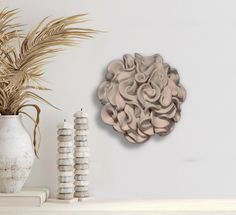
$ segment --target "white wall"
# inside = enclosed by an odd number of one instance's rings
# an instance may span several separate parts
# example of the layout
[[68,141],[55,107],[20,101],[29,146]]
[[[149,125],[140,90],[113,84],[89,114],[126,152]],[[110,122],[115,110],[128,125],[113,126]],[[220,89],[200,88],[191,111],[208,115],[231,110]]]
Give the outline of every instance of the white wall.
[[[36,160],[32,173],[26,185],[45,186],[50,188],[52,197],[56,194],[57,183],[56,168],[56,124],[64,118],[73,119],[72,114],[82,107],[89,113],[91,126],[89,141],[91,149],[91,169],[90,173],[91,189],[91,194],[98,198],[169,198],[212,197],[217,198],[236,197],[236,104],[235,100],[236,84],[236,15],[235,10],[236,4],[235,0],[175,0],[92,0],[88,1],[82,0],[7,0],[1,2],[1,7],[21,8],[20,20],[27,24],[27,30],[38,23],[44,17],[50,15],[57,17],[80,13],[89,12],[91,20],[87,25],[108,32],[97,35],[96,39],[89,41],[85,41],[78,47],[68,49],[57,57],[44,71],[50,87],[55,91],[45,94],[45,97],[61,108],[62,113],[42,104],[41,126],[43,135],[40,160]],[[178,69],[182,82],[187,90],[188,96],[183,108],[182,118],[172,134],[164,138],[154,138],[142,145],[133,145],[129,144],[109,127],[102,123],[99,116],[100,105],[96,96],[96,90],[100,82],[104,77],[105,68],[108,62],[116,58],[121,58],[123,54],[138,52],[146,55],[160,53],[169,64]]]

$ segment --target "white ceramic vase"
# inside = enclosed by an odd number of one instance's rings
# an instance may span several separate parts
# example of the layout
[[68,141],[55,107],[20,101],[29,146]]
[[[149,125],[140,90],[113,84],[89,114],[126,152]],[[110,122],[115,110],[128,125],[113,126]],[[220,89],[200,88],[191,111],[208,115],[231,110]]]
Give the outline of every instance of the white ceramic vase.
[[21,191],[21,190],[29,175],[33,164],[34,158],[35,157],[31,139],[24,126],[22,122],[21,116],[17,115],[8,116],[4,116],[0,115],[0,193],[13,193]]

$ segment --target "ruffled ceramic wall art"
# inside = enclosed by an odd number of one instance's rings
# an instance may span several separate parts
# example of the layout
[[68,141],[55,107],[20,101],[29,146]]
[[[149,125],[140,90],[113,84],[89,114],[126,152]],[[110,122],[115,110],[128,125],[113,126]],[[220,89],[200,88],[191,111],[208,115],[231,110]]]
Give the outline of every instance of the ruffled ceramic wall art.
[[176,69],[171,68],[167,63],[163,62],[163,59],[160,55],[156,54],[152,56],[143,56],[139,54],[135,54],[134,56],[127,54],[123,56],[123,60],[115,60],[110,63],[107,68],[107,72],[105,76],[105,80],[101,83],[98,89],[98,97],[102,104],[101,115],[102,120],[107,124],[111,125],[115,130],[123,134],[128,141],[132,143],[143,143],[156,133],[161,136],[169,134],[173,130],[175,123],[179,121],[181,112],[181,105],[184,101],[186,97],[186,92],[183,86],[180,84],[179,75]]

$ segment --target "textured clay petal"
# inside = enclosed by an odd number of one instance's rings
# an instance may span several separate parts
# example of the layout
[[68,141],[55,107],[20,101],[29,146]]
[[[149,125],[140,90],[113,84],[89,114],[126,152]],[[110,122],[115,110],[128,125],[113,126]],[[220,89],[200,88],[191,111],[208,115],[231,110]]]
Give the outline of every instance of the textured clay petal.
[[172,93],[170,88],[166,87],[165,87],[162,92],[162,94],[160,100],[161,105],[165,107],[170,105],[172,101]]
[[102,107],[101,116],[102,120],[107,124],[113,125],[114,121],[114,119],[118,116],[116,116],[117,114],[115,109],[108,103],[106,105]]

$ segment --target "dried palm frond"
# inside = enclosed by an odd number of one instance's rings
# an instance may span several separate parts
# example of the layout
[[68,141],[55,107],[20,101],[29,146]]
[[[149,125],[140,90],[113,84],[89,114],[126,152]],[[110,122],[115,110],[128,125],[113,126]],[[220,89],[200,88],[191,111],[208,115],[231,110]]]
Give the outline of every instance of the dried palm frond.
[[[5,62],[6,58],[10,64],[14,64],[12,57],[12,55],[14,55],[13,49],[14,51],[14,45],[13,43],[21,37],[22,37],[21,30],[22,25],[12,22],[15,21],[17,12],[19,12],[17,10],[13,10],[3,9],[0,13],[0,62]],[[5,68],[3,63],[1,63],[0,66],[0,83],[5,82],[2,78],[5,76],[8,71]],[[1,89],[3,85],[0,85]]]
[[23,26],[17,23],[11,23],[16,19],[16,15],[18,12],[18,10],[7,10],[5,7],[0,13],[0,43],[1,47],[7,45],[13,39],[15,39],[22,36],[21,35],[20,32],[23,31],[19,28]]
[[[22,24],[14,23],[18,10],[11,10],[5,9],[0,12],[0,113],[3,115],[15,115],[22,113],[28,115],[23,109],[30,106],[35,108],[37,112],[37,121],[35,119],[34,140],[35,151],[37,155],[36,139],[36,129],[38,128],[40,108],[36,105],[27,102],[32,99],[44,102],[54,107],[54,106],[34,92],[36,90],[50,90],[42,85],[42,82],[44,73],[43,70],[46,63],[48,63],[48,59],[54,57],[58,52],[62,51],[64,46],[73,46],[77,43],[79,39],[85,39],[92,38],[92,35],[97,32],[92,29],[74,27],[74,25],[85,21],[85,13],[64,18],[55,19],[50,21],[48,17],[42,20],[39,25],[25,36],[22,35]],[[16,41],[20,43],[17,50]]]

